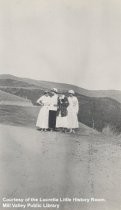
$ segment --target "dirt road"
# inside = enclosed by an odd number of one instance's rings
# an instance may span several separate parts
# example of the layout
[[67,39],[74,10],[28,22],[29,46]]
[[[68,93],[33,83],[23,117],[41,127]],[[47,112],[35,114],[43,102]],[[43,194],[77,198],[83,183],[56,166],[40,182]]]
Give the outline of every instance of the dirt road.
[[[121,197],[120,199],[121,191],[121,138],[112,138],[103,136],[100,134],[87,135],[83,133],[80,135],[73,134],[73,135],[54,132],[50,132],[42,133],[34,129],[12,126],[0,125],[0,184],[1,210],[5,209],[2,206],[2,198],[59,198],[68,198],[72,199],[71,202],[67,201],[63,202],[55,202],[53,204],[59,204],[59,209],[62,210],[93,210],[121,210]],[[37,207],[27,207],[26,205],[25,209],[37,209],[44,210],[42,209],[50,210],[57,209],[57,206],[52,208],[47,206]],[[13,207],[7,209],[14,209],[19,210],[24,208],[23,207]],[[74,198],[79,198],[80,201],[73,202]],[[101,199],[97,201],[90,198]],[[32,202],[37,204],[39,202]],[[52,202],[48,202],[52,204]]]

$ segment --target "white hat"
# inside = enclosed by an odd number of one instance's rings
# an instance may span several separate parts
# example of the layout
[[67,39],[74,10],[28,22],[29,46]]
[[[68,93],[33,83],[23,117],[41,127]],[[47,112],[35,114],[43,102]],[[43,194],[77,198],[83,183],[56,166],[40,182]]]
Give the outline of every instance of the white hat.
[[49,91],[45,90],[44,93],[45,94],[49,93]]
[[69,90],[68,93],[73,94],[75,94],[74,90]]
[[53,88],[50,90],[56,93],[58,92],[57,88]]

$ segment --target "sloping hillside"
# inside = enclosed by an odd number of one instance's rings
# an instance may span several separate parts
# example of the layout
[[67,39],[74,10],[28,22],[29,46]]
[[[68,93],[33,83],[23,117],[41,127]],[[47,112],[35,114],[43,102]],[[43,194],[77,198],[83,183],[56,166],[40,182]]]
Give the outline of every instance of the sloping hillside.
[[10,94],[6,92],[0,90],[0,104],[5,104],[9,105],[7,104],[11,105],[9,104],[13,105],[11,104],[16,105],[31,106],[32,106],[32,104],[30,100],[26,99],[23,98],[12,94]]
[[41,107],[29,107],[9,105],[0,105],[0,124],[14,125],[18,126],[16,125],[21,125],[27,127],[35,127],[36,122],[38,113],[40,108]]
[[[29,107],[15,106],[5,105],[7,106],[0,105],[0,124],[3,123],[3,124],[12,125],[18,126],[31,127],[35,128],[36,126],[37,117],[40,109],[40,107]],[[85,135],[93,134],[97,134],[99,133],[95,130],[81,123],[79,123],[79,130],[77,132],[78,134]]]
[[[27,78],[22,78],[11,75],[5,75],[7,74],[3,75],[5,74],[1,75],[0,76],[0,81],[5,80],[3,81],[8,80],[9,80],[9,83],[12,88],[12,85],[10,83],[10,79],[11,81],[13,80],[17,82],[18,82],[18,83],[20,86],[21,87],[23,86],[21,85],[23,82],[29,85],[28,86],[28,87],[32,85],[35,86],[37,87],[35,88],[39,88],[50,89],[54,87],[56,87],[60,90],[67,90],[71,88],[72,87],[77,87],[69,84],[60,83],[45,81],[36,80]],[[0,86],[2,86],[2,82],[1,84]],[[15,87],[14,85],[13,87]]]
[[0,101],[24,101],[22,102],[26,101],[27,101],[27,100],[21,97],[11,94],[8,93],[0,90]]
[[35,85],[27,83],[28,82],[25,82],[13,79],[0,79],[0,86],[9,87],[37,87]]
[[[80,110],[79,108],[79,113],[78,117],[80,122],[84,124],[91,128],[93,128],[99,131],[102,131],[105,127],[109,126],[113,127],[114,131],[118,133],[121,133],[121,107],[120,103],[117,102],[107,98],[99,99],[90,98],[82,96],[78,96],[79,100]],[[4,105],[0,105],[0,117],[1,115],[0,122],[2,123],[23,125],[24,126],[28,126],[32,127],[35,126],[37,118],[40,108],[39,106],[28,107],[16,106]]]
[[36,104],[37,99],[43,94],[44,90],[40,88],[22,88],[18,87],[20,88],[12,87],[7,87],[5,88],[1,87],[0,89],[8,93],[21,97],[29,99],[34,104]]
[[[91,91],[87,91],[90,96],[86,96],[82,94],[78,93],[79,91],[76,91],[77,96],[79,100],[80,109],[79,110],[79,121],[88,126],[92,128],[94,128],[100,131],[107,126],[111,126],[115,130],[118,132],[121,132],[121,103],[120,103],[112,98],[107,97],[91,97]],[[42,95],[44,90],[45,90],[45,86],[43,85],[43,87],[38,88],[38,86],[32,87],[7,87],[1,86],[0,89],[1,89],[9,93],[31,100],[34,105],[36,105],[36,102],[38,98]],[[36,84],[41,83],[46,84],[46,89],[48,84],[53,84],[55,83],[47,82],[41,82],[33,80],[31,80],[38,83]],[[99,91],[102,95],[103,96],[104,93],[108,94],[110,91],[104,92],[106,91]],[[72,88],[72,86],[65,85],[59,84],[60,85],[64,88],[68,86]],[[5,79],[6,75],[1,75],[2,79]],[[10,79],[16,78],[16,77],[11,76],[7,76],[11,78]],[[31,79],[24,79],[29,81],[27,82],[30,83]],[[76,87],[77,89],[78,90],[83,90],[80,88]],[[20,79],[22,78],[17,78],[18,79],[22,80]],[[55,87],[54,84],[53,87]],[[118,91],[115,92],[118,93]],[[18,81],[21,82],[19,84],[22,82]]]
[[102,131],[102,129],[108,126],[109,126],[113,127],[114,131],[119,132],[121,132],[121,104],[115,100],[114,100],[110,98],[95,98],[78,95],[79,102],[80,106],[79,115],[79,121],[85,124],[98,130],[98,131]]
[[[22,78],[11,75],[3,74],[4,75],[0,75],[0,90],[1,88],[1,87],[6,85],[6,87],[8,83],[9,85],[7,86],[16,87],[24,87],[28,88],[30,87],[44,89],[50,89],[54,87],[56,87],[60,90],[66,90],[73,89],[75,92],[80,94],[83,95],[91,97],[108,97],[116,100],[121,103],[121,91],[119,90],[87,90],[83,88],[73,85],[70,84],[58,83],[46,81],[42,81],[26,78]],[[6,79],[7,81],[7,82],[5,81]]]

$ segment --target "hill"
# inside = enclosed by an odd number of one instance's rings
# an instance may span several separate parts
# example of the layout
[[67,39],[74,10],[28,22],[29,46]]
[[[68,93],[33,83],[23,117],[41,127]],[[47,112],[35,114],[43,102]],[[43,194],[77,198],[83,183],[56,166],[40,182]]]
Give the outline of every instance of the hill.
[[[85,89],[74,85],[62,83],[51,82],[45,81],[36,80],[27,78],[22,78],[7,74],[4,74],[0,75],[0,86],[5,86],[6,83],[6,86],[16,87],[24,87],[29,88],[34,87],[32,88],[48,89],[50,90],[51,88],[56,87],[60,90],[62,90],[66,91],[70,89],[73,89],[76,93],[87,96],[92,97],[106,97],[114,99],[121,103],[121,91],[119,90],[87,90]],[[3,84],[5,85],[2,85]],[[13,83],[13,86],[12,85]]]
[[0,105],[0,123],[4,124],[11,125],[30,127],[35,127],[37,117],[40,107],[26,107],[22,106],[6,105]]
[[96,98],[83,96],[78,94],[79,104],[80,108],[79,111],[79,121],[87,125],[88,126],[100,131],[104,130],[102,129],[108,126],[112,127],[113,131],[116,132],[121,132],[121,104],[115,100],[114,100],[110,98]]
[[[121,132],[121,103],[118,102],[121,100],[114,100],[113,98],[109,97],[94,97],[92,92],[90,91],[85,90],[75,86],[70,86],[70,85],[66,84],[62,85],[64,84],[59,83],[57,87],[57,83],[46,82],[33,80],[29,79],[20,78],[9,75],[2,75],[1,74],[0,79],[4,80],[9,78],[9,84],[12,84],[11,81],[15,80],[19,83],[16,84],[22,85],[23,80],[25,82],[29,85],[25,87],[1,86],[0,85],[0,89],[5,91],[11,94],[16,95],[20,97],[26,98],[32,101],[32,102],[35,106],[38,98],[42,95],[44,90],[46,89],[50,89],[52,87],[56,87],[63,88],[65,92],[67,89],[65,88],[72,89],[74,87],[76,88],[76,94],[79,100],[79,107],[80,105],[79,114],[79,121],[84,124],[99,131],[100,131],[104,130],[102,129],[108,126],[113,127],[114,131],[119,132]],[[109,91],[99,91],[102,96],[106,94],[109,95],[109,92],[112,93]],[[89,96],[80,93],[83,92],[87,91]],[[113,91],[116,92],[114,99],[115,98],[118,91]],[[98,95],[96,91],[94,92]],[[119,92],[119,97],[120,95],[120,90]],[[31,86],[34,85],[34,87]]]
[[[83,96],[79,96],[78,94],[80,108],[78,117],[80,122],[85,125],[82,126],[87,126],[101,132],[104,128],[108,126],[112,127],[113,131],[117,133],[121,133],[121,104],[114,100],[106,98],[100,99],[90,98]],[[1,118],[0,119],[0,123],[19,125],[28,126],[32,127],[35,126],[37,118],[40,108],[39,106],[28,107],[4,105],[0,105],[0,114]]]
[[[40,109],[40,107],[35,107],[37,106],[31,107],[14,106],[8,105],[0,105],[0,123],[10,125],[21,126],[35,128],[36,123],[38,114]],[[79,133],[82,135],[97,134],[99,133],[95,130],[81,123],[79,123],[79,130],[76,132]]]
[[26,82],[21,81],[13,79],[0,79],[0,86],[7,87],[37,87],[35,85],[31,84],[29,84]]
[[0,90],[0,104],[11,104],[12,106],[12,104],[16,105],[14,104],[18,105],[22,105],[26,106],[29,105],[27,106],[33,105],[30,103],[32,102],[27,99],[25,99],[21,97],[11,94],[8,93]]

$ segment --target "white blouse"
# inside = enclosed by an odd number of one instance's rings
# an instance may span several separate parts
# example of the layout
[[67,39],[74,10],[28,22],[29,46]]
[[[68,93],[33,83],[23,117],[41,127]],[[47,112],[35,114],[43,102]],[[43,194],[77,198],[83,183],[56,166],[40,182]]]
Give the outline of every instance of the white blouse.
[[44,105],[42,106],[50,106],[50,96],[46,96],[44,95],[40,97],[37,101],[37,103],[41,103],[40,102]]
[[58,95],[56,94],[51,97],[50,98],[50,105],[49,109],[55,111],[57,111],[58,105]]

